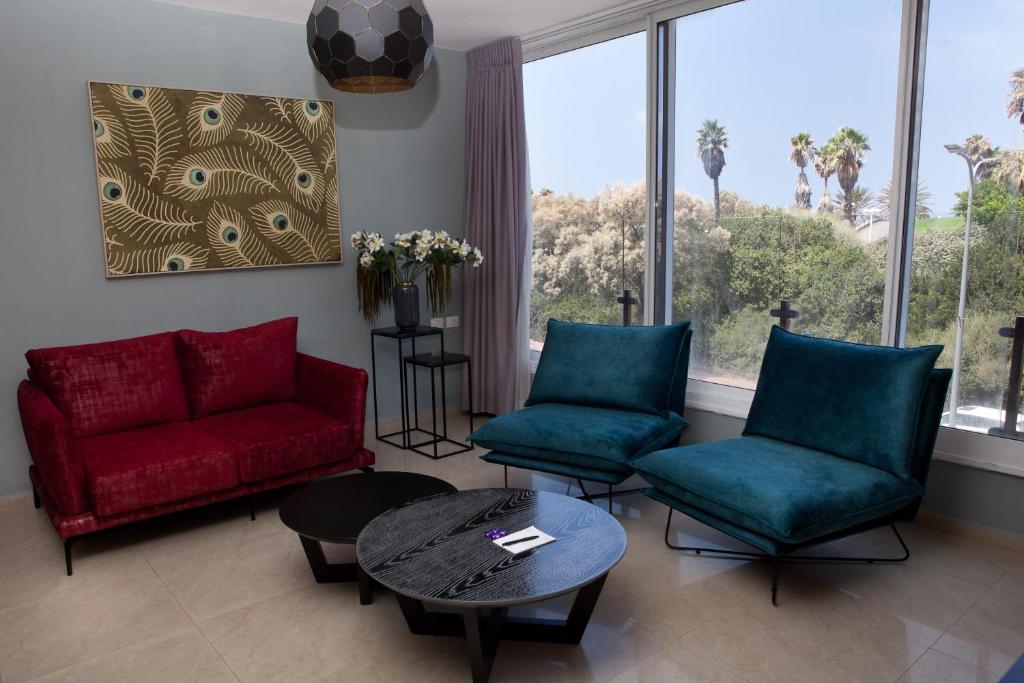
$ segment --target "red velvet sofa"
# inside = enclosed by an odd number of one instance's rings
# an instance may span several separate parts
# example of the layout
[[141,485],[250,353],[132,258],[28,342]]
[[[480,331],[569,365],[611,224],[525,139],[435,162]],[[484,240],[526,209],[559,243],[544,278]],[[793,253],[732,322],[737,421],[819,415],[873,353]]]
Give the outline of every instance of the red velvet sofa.
[[28,351],[29,374],[18,388],[19,409],[32,464],[29,469],[37,507],[43,505],[64,543],[68,570],[71,575],[71,541],[81,535],[151,517],[252,494],[358,468],[370,468],[375,455],[363,447],[367,372],[296,352],[297,318],[288,318],[230,332],[208,333],[186,330],[102,343]]

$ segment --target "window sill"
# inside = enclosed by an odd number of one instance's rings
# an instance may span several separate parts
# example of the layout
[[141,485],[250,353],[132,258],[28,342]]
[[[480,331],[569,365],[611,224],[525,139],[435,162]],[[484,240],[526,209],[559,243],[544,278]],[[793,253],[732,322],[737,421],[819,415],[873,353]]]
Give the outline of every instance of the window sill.
[[934,458],[973,468],[991,471],[1018,477],[1024,477],[1024,442],[962,430],[941,427],[934,452]]
[[[1024,442],[962,430],[940,427],[933,458],[964,466],[1024,478]],[[742,420],[746,419],[752,401],[753,391],[746,389],[689,378],[687,390],[687,407],[706,412]]]
[[690,377],[687,382],[686,399],[686,407],[729,417],[746,419],[752,400],[754,392],[748,389],[727,385],[713,383]]

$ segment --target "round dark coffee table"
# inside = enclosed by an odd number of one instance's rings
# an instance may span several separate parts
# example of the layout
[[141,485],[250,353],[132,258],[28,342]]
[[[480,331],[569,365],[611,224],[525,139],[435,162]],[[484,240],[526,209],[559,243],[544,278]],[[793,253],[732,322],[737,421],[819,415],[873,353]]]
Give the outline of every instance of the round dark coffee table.
[[[621,560],[627,545],[625,532],[616,519],[593,504],[558,494],[517,489],[476,489],[434,497],[386,512],[366,525],[356,543],[358,563],[373,580],[394,591],[411,632],[426,635],[467,636],[474,682],[487,680],[500,639],[579,644],[609,571]],[[579,591],[566,620],[518,619],[507,615],[507,607],[550,599],[574,591]],[[495,545],[485,534],[496,527],[512,533],[532,525],[556,538],[555,542],[515,555]],[[458,609],[454,612],[427,611],[426,606]]]
[[372,600],[372,584],[356,563],[327,563],[321,542],[353,544],[366,524],[384,512],[422,498],[455,492],[457,488],[442,480],[422,474],[402,472],[369,472],[321,479],[308,483],[291,493],[280,505],[279,514],[283,523],[298,534],[316,581],[322,583],[358,580],[361,604],[369,604]]

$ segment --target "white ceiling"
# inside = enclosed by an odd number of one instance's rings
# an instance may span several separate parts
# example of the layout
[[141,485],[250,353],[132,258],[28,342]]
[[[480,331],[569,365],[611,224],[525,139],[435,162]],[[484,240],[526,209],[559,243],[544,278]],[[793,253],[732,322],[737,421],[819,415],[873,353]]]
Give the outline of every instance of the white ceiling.
[[[433,20],[435,28],[435,44],[439,47],[457,50],[467,50],[503,37],[520,36],[619,5],[626,4],[626,0],[424,0]],[[313,0],[155,0],[161,2],[221,12],[305,24]]]

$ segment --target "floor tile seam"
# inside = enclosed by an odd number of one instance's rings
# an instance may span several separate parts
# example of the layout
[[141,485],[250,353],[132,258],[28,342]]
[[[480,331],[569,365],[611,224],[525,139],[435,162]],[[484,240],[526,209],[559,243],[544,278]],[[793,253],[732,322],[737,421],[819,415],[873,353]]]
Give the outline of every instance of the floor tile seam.
[[[135,642],[94,655],[89,655],[76,659],[57,668],[45,671],[27,680],[26,683],[94,659],[112,654],[124,649],[136,646],[159,637],[163,637],[169,634],[161,635]],[[43,596],[5,607],[0,608],[0,615],[10,609],[15,609],[46,600],[50,595]],[[135,554],[143,561],[154,576],[177,603],[175,596],[167,589],[162,579],[152,568],[146,560],[137,550],[132,549],[130,552]],[[75,577],[71,576],[66,578],[71,580]],[[4,680],[0,675],[0,683]]]
[[95,655],[88,656],[84,658],[50,671],[41,674],[25,681],[24,683],[32,683],[48,676],[106,657],[144,645],[151,642],[181,634],[187,633],[190,629],[189,625],[184,627],[140,641],[119,647],[113,650]]
[[[272,522],[267,530],[260,532],[246,540],[256,539],[264,537],[288,532],[287,529]],[[177,558],[184,559],[190,559],[194,557],[209,553],[209,550],[196,549],[198,550],[189,550],[179,553]],[[151,558],[146,555],[146,549],[142,548],[137,551],[152,566],[150,560],[156,561],[156,558]],[[190,533],[207,527],[196,527],[196,529],[191,529],[182,533]]]
[[206,634],[189,611],[181,603],[174,591],[168,586],[166,582],[152,566],[147,558],[143,557],[144,560],[157,577],[179,607],[184,612],[195,629],[216,654],[237,682],[240,683],[241,679],[222,654],[209,639]]
[[671,642],[668,646],[675,646],[700,660],[722,669],[743,681],[750,683],[755,683],[750,679],[724,664],[718,662],[706,655],[702,655],[693,651],[693,650],[684,646],[681,641],[696,629],[692,629],[687,633],[676,640]]
[[996,590],[995,585],[1012,570],[1013,566],[1011,566],[971,603],[971,604],[939,637],[930,649],[935,649],[935,651],[972,666],[983,666],[986,670],[991,671],[987,666],[980,665],[976,662],[967,660],[954,653],[943,650],[936,647],[941,639],[947,635],[965,618],[967,614],[991,592]]

